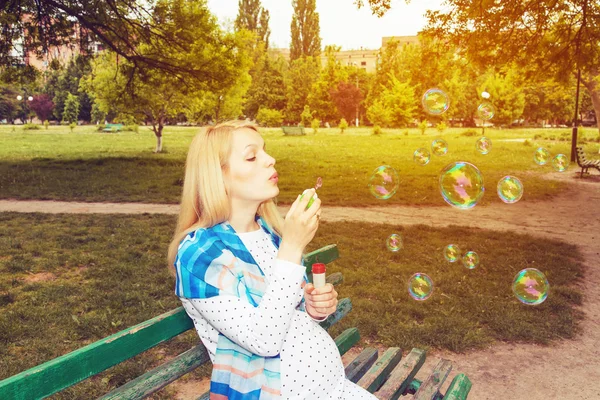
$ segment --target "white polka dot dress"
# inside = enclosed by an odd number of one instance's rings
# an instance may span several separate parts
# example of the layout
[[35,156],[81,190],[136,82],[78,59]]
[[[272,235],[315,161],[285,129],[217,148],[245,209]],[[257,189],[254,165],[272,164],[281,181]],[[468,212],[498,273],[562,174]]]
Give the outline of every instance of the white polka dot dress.
[[184,307],[194,322],[195,328],[213,360],[219,331],[241,346],[257,355],[270,356],[280,354],[281,366],[281,390],[283,399],[377,399],[373,395],[346,379],[344,369],[338,349],[330,335],[313,319],[306,313],[297,309],[303,294],[302,284],[305,268],[293,263],[277,259],[277,250],[268,234],[262,228],[257,231],[237,234],[264,273],[268,287],[258,307],[254,307],[245,301],[233,296],[222,295],[207,299],[181,299]]

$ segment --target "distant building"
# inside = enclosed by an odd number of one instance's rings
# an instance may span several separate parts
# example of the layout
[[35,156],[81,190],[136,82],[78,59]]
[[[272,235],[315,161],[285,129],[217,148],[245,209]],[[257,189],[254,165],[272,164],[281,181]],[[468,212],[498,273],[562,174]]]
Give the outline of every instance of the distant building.
[[[364,49],[362,48],[355,50],[343,50],[335,53],[335,57],[342,65],[347,66],[353,65],[364,70],[368,73],[374,73],[376,70],[380,49]],[[395,36],[391,37],[382,37],[382,49],[392,40],[399,42],[401,47],[409,45],[419,45],[418,36]],[[275,48],[269,50],[271,55],[275,57],[280,56],[289,61],[290,57],[290,50],[287,48]],[[321,55],[321,62],[323,66],[327,62],[327,58],[324,52]]]

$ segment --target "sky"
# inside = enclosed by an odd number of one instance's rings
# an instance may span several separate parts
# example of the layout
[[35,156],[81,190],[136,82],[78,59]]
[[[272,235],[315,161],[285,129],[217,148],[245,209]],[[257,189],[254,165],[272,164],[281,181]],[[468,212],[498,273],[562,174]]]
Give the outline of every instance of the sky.
[[[320,28],[323,47],[327,45],[336,45],[341,46],[343,50],[347,50],[364,48],[369,49],[379,49],[381,45],[381,38],[385,36],[404,36],[415,35],[426,25],[425,12],[429,9],[435,10],[441,8],[442,0],[413,0],[407,5],[404,0],[392,0],[392,7],[384,17],[380,18],[372,15],[369,7],[357,8],[353,0],[317,0],[316,5],[320,18]],[[269,25],[271,30],[270,46],[275,48],[288,47],[291,39],[290,27],[293,11],[291,0],[261,0],[262,6],[270,12],[270,21]],[[238,0],[207,0],[210,11],[217,16],[222,23],[233,22],[237,16],[238,8]]]

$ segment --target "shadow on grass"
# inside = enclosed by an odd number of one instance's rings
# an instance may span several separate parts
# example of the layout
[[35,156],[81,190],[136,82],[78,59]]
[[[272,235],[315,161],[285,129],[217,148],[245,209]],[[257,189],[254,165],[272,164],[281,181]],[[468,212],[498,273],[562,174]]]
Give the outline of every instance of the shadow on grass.
[[0,193],[2,198],[55,200],[88,201],[141,202],[179,203],[184,172],[184,161],[162,159],[154,157],[116,157],[64,160],[45,158],[35,158],[30,161],[12,162],[0,162]]
[[[408,349],[415,347],[448,349],[454,351],[482,348],[495,341],[548,344],[577,334],[582,314],[578,307],[582,302],[582,294],[578,287],[584,273],[583,259],[575,245],[524,235],[458,227],[400,226],[350,222],[330,223],[324,222],[308,251],[333,243],[338,243],[341,258],[328,267],[328,273],[342,272],[345,280],[339,287],[340,298],[349,297],[353,304],[353,311],[329,332],[334,336],[347,327],[358,326],[363,341]],[[165,265],[166,251],[177,217],[168,215],[113,216],[109,215],[67,215],[0,213],[0,266],[0,380],[180,306],[173,292],[174,282]],[[66,391],[55,398],[95,398],[199,342],[195,332],[189,332]],[[515,299],[511,291],[512,280],[518,270],[532,266],[545,273],[550,283],[548,299],[539,306],[525,306]],[[481,257],[480,265],[474,271],[445,261],[442,248],[454,242],[464,251],[475,250]],[[415,272],[428,273],[435,285],[432,297],[420,303],[408,296],[407,280]],[[385,240],[393,232],[404,237],[404,247],[396,254],[385,248]],[[173,398],[168,389],[154,398]],[[31,280],[42,275],[50,279]],[[196,372],[206,375],[210,370]]]

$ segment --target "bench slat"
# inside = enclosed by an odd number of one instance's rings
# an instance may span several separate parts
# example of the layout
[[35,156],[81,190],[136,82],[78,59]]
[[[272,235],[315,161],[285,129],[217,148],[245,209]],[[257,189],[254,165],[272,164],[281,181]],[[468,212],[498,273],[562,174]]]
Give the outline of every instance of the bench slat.
[[335,312],[322,322],[319,323],[323,329],[327,330],[333,325],[343,318],[347,314],[352,310],[352,304],[349,298],[345,298],[339,301]]
[[326,277],[326,281],[327,283],[331,283],[334,287],[335,286],[342,283],[343,281],[343,276],[341,272],[336,272]]
[[385,381],[390,372],[393,370],[400,361],[402,357],[402,353],[400,349],[395,347],[392,347],[387,349],[379,359],[359,381],[357,384],[372,393],[374,393]]
[[171,360],[129,382],[100,398],[100,400],[117,399],[124,399],[133,400],[142,399],[149,395],[154,393],[161,389],[165,386],[210,360],[208,353],[204,345],[201,344],[190,349]]
[[378,357],[378,350],[374,348],[365,348],[345,369],[345,374],[347,378],[354,383],[357,383],[371,366],[374,364]]
[[387,400],[396,400],[401,396],[402,396],[425,361],[426,356],[425,351],[415,348],[413,348],[406,358],[392,371],[387,381],[375,394],[377,398]]
[[8,378],[0,382],[0,399],[35,399],[49,396],[134,356],[191,328],[193,325],[182,306],[161,315],[122,331],[84,347]]
[[441,359],[433,371],[421,385],[419,389],[415,394],[413,400],[433,400],[437,395],[439,390],[453,367],[449,360]]
[[[335,338],[334,340],[336,344],[341,355],[345,354],[350,348],[360,340],[360,336],[357,328],[348,328]],[[209,391],[200,396],[197,400],[209,400]]]
[[317,263],[322,263],[327,264],[332,262],[339,258],[339,251],[336,244],[332,245],[329,245],[309,253],[304,256],[304,264],[306,268],[306,273],[309,279],[309,282],[312,282],[312,264]]
[[466,400],[472,386],[470,379],[466,375],[461,373],[456,375],[452,381],[443,399],[444,400]]

